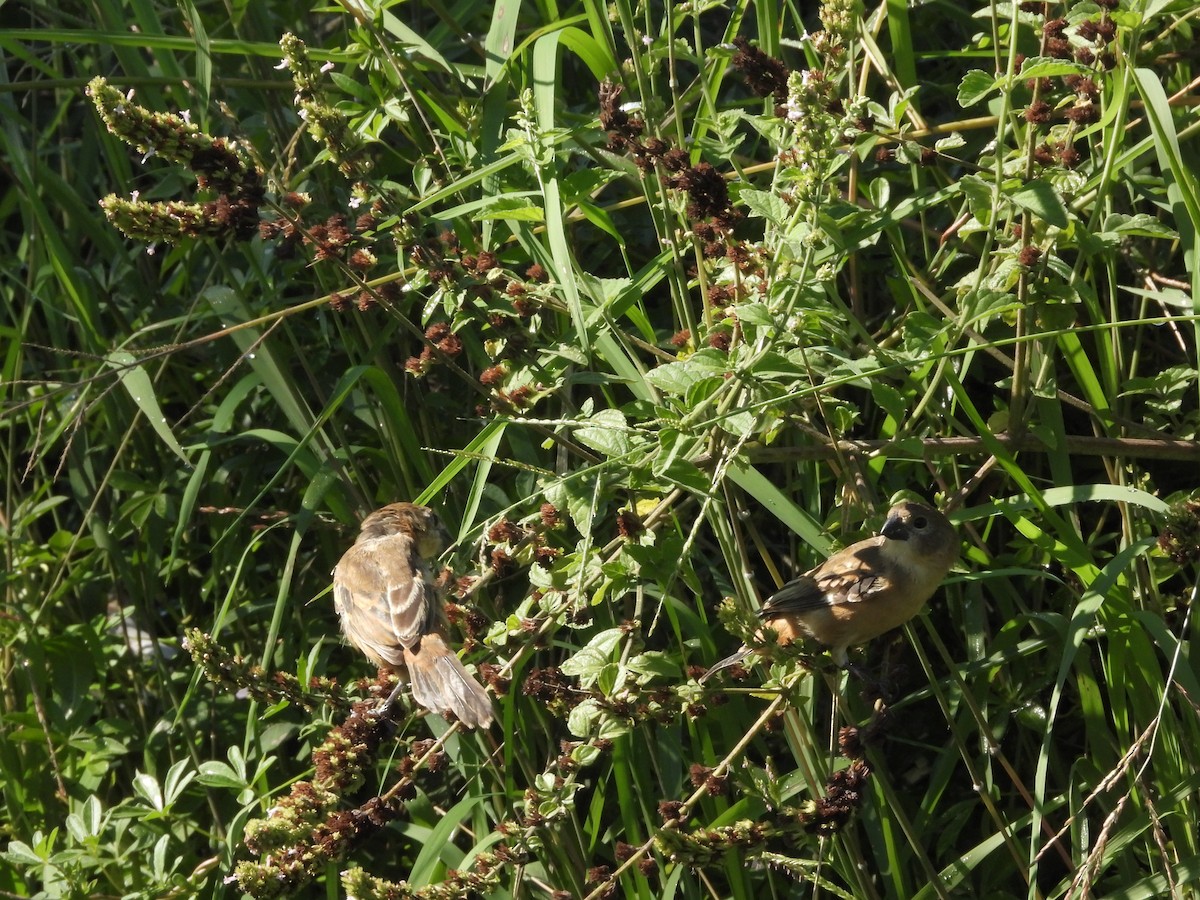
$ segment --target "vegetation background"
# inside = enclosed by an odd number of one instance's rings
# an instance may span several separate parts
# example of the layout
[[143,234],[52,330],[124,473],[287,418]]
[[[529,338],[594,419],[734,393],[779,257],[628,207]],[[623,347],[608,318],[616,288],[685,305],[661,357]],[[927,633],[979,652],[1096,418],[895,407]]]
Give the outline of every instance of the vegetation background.
[[[598,3],[593,0],[321,4],[103,1],[2,7],[0,261],[4,574],[0,630],[0,895],[56,897],[351,895],[358,897],[1188,897],[1200,876],[1200,687],[1194,667],[1197,443],[1197,7],[1189,0],[1022,3]],[[497,725],[481,735],[408,710],[390,734],[351,709],[381,689],[337,634],[328,574],[367,510],[403,498],[434,504],[458,539],[444,561],[464,656],[496,690]],[[694,676],[750,634],[756,600],[836,546],[870,533],[893,498],[906,490],[955,509],[963,560],[923,617],[864,652],[874,685],[848,681],[821,656],[787,653],[702,687]]]

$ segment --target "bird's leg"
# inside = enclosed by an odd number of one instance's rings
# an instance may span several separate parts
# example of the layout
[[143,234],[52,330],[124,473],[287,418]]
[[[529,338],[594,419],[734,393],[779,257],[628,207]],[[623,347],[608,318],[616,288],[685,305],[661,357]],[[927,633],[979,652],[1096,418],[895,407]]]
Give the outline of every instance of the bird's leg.
[[397,683],[385,701],[375,710],[374,715],[380,718],[390,718],[392,710],[396,700],[404,687],[404,682],[398,679]]
[[847,661],[845,668],[848,673],[863,683],[867,687],[873,686],[875,682],[869,671],[863,666],[855,662]]
[[894,694],[888,674],[883,670],[874,670],[854,662],[847,662],[845,670],[862,684],[862,695],[869,703],[879,698],[890,704]]
[[847,663],[846,670],[863,684],[862,696],[869,704],[879,699],[889,705],[896,699],[897,687],[896,669],[885,661],[876,669],[858,665],[854,663]]

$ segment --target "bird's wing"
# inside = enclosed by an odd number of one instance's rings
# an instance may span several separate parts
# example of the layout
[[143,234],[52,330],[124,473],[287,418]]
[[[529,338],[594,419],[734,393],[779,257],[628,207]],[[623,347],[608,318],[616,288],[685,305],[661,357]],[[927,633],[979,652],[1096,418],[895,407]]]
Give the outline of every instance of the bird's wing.
[[819,566],[787,583],[764,603],[759,612],[760,618],[767,619],[803,613],[838,605],[857,602],[887,589],[891,586],[892,581],[881,573],[885,569],[876,538],[863,541],[835,554]]
[[394,534],[361,542],[341,560],[335,574],[334,598],[338,611],[348,622],[357,636],[375,650],[379,657],[394,665],[403,663],[402,647],[415,647],[422,636],[435,628],[437,616],[436,589],[425,563],[417,553],[410,537],[405,534]]

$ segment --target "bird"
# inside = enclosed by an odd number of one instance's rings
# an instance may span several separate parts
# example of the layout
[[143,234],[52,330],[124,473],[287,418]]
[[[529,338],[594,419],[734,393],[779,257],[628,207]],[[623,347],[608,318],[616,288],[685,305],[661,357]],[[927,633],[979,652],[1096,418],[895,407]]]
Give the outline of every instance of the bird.
[[[850,668],[847,649],[864,643],[908,621],[922,609],[959,557],[959,537],[951,524],[940,511],[921,503],[904,501],[892,506],[878,535],[852,544],[783,586],[763,603],[757,615],[775,633],[781,646],[806,635],[829,649],[833,661],[841,668]],[[715,664],[700,678],[702,682],[718,671],[741,661],[754,649],[744,644],[737,652]]]
[[[467,670],[445,640],[445,610],[428,564],[449,545],[449,537],[436,514],[428,507],[400,501],[383,507],[364,517],[356,540],[333,569],[333,598],[347,640],[379,667],[399,674],[406,669],[415,703],[437,714],[451,713],[467,728],[489,727],[493,718],[492,703],[485,689]],[[402,688],[402,679],[377,712],[385,716]]]

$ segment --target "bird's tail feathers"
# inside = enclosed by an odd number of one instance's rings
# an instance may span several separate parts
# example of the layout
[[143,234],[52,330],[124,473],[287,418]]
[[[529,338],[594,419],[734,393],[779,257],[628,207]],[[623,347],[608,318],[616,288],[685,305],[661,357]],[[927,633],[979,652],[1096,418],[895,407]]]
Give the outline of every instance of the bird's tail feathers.
[[723,669],[739,663],[747,657],[752,651],[750,647],[743,645],[737,652],[716,663],[698,679],[699,683],[703,683],[709,679],[713,674]]
[[473,728],[486,727],[493,721],[493,707],[487,692],[467,670],[438,634],[429,634],[423,636],[415,652],[405,648],[404,653],[414,700],[423,707],[437,713],[452,712],[465,726]]

